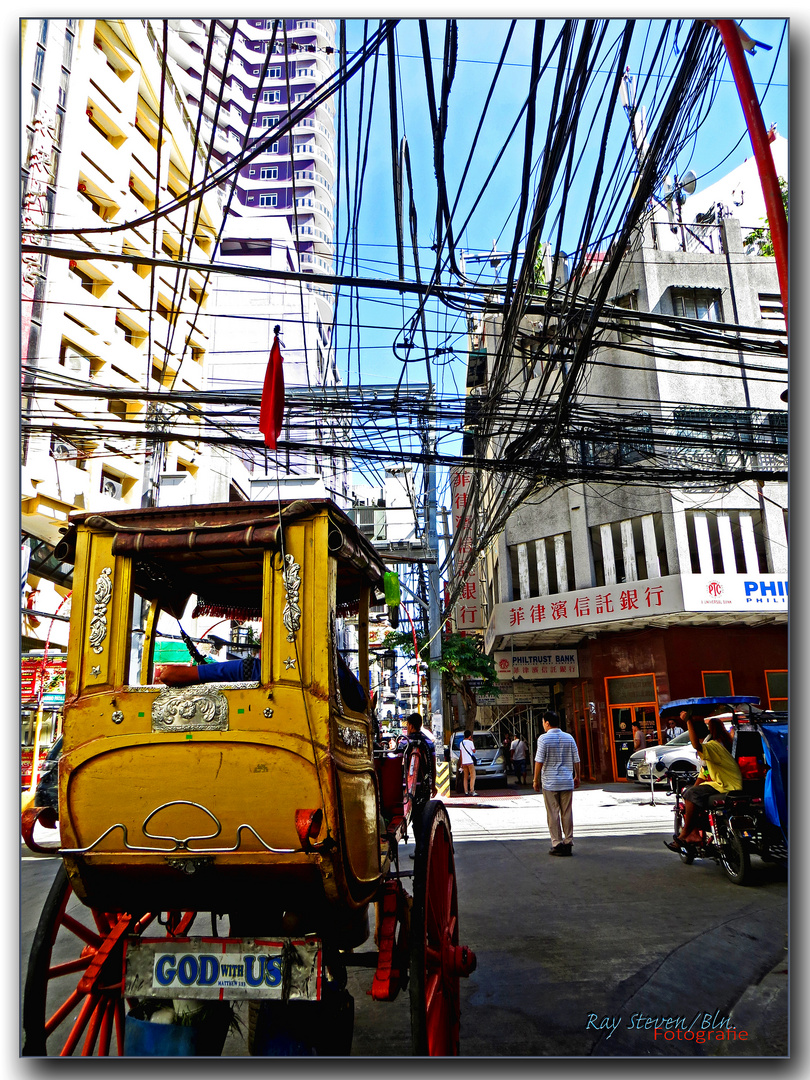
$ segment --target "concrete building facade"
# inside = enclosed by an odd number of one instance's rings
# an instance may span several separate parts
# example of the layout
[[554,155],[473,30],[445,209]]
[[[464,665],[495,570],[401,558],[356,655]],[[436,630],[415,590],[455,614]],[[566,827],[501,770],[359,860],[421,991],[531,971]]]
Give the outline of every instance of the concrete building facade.
[[[640,721],[650,745],[663,740],[658,706],[676,698],[729,693],[758,695],[764,708],[787,708],[787,606],[788,602],[787,483],[766,478],[787,469],[786,336],[774,259],[747,253],[739,220],[729,216],[684,227],[694,241],[689,251],[667,242],[672,233],[666,212],[646,219],[614,282],[613,311],[633,311],[626,328],[603,338],[577,402],[613,419],[613,440],[569,444],[570,459],[595,467],[594,479],[550,489],[541,485],[512,514],[484,560],[484,650],[493,654],[506,692],[490,714],[502,735],[519,729],[536,738],[543,707],[555,707],[578,742],[585,778],[624,779],[626,759],[633,750],[631,722]],[[721,352],[707,343],[668,345],[645,333],[644,314],[690,318],[733,337],[739,324],[741,336],[785,344],[771,353]],[[599,483],[597,467],[635,464],[643,471],[652,458],[686,473],[683,484]],[[533,343],[538,321],[529,316],[523,323],[524,348],[514,351],[511,376],[518,384],[540,376],[545,360]],[[713,485],[700,475],[736,464],[757,467],[763,479]],[[478,364],[484,346],[490,371],[499,327],[494,321],[471,343]],[[490,443],[487,452],[496,458],[500,447]]]

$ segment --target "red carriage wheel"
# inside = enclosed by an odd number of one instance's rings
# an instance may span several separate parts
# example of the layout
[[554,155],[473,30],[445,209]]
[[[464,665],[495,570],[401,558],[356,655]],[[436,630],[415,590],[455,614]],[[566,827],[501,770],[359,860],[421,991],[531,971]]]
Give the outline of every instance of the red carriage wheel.
[[424,809],[414,865],[414,891],[410,933],[411,950],[410,991],[412,1038],[414,1054],[421,1056],[452,1056],[459,1054],[460,1010],[459,979],[475,970],[475,953],[459,944],[457,890],[451,828],[447,812],[441,801],[430,801]]
[[[68,909],[73,892],[64,866],[60,866],[42,910],[32,946],[25,986],[23,1006],[24,1056],[72,1056],[77,1050],[80,1056],[123,1055],[126,1006],[121,983],[121,967],[115,968],[115,953],[124,935],[140,935],[155,918],[151,914],[135,920],[121,913],[109,913],[74,904]],[[193,920],[193,913],[172,914],[174,925],[182,934]],[[103,966],[108,955],[111,959],[112,976]]]

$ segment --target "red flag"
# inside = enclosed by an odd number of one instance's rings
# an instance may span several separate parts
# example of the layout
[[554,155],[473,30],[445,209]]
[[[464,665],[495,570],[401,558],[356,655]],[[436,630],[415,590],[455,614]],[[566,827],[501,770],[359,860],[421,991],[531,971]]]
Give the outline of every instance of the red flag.
[[281,356],[278,336],[276,335],[271,350],[265,377],[260,410],[259,430],[263,433],[266,445],[272,449],[276,449],[276,441],[281,431],[283,422],[284,400],[284,383],[282,365],[283,361]]

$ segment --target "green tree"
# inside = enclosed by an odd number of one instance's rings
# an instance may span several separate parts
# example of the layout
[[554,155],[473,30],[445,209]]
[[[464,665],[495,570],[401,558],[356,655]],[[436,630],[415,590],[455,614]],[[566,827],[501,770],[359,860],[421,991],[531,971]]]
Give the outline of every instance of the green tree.
[[[442,658],[430,659],[428,641],[417,638],[419,657],[431,669],[440,671],[447,678],[452,690],[460,695],[464,705],[467,727],[473,726],[477,710],[476,692],[491,695],[498,695],[501,691],[493,658],[482,652],[479,636],[466,636],[453,632],[442,639]],[[408,656],[414,656],[414,642],[412,633],[408,631],[388,632],[383,643],[385,649],[398,649]],[[476,680],[475,686],[470,682]]]
[[[766,217],[763,225],[755,229],[745,237],[743,242],[747,245],[758,244],[758,255],[774,257],[774,249],[771,231]],[[788,184],[784,178],[779,177],[778,181],[786,216],[788,219]]]

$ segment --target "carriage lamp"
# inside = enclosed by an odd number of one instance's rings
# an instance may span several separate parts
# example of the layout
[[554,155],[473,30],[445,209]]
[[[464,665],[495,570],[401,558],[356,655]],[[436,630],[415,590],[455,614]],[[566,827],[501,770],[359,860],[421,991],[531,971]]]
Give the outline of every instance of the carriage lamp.
[[295,825],[298,836],[304,851],[309,853],[319,846],[312,843],[320,832],[323,820],[323,809],[299,809],[295,811]]

